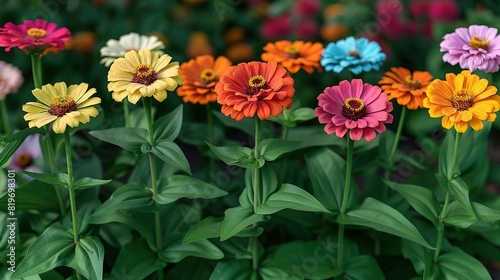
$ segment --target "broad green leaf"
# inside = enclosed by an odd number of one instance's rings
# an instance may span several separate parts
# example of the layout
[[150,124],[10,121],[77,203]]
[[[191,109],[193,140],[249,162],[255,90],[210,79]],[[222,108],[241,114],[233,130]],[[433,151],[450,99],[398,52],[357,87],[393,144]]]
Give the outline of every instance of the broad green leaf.
[[[335,257],[330,248],[325,248],[324,245],[316,241],[296,241],[288,243],[282,244],[262,262],[262,268],[271,268],[280,269],[293,275],[301,278],[312,279],[327,279],[341,275],[345,271],[340,268],[334,266],[335,261]],[[310,268],[314,265],[314,269]]]
[[228,165],[235,165],[244,168],[255,168],[264,166],[265,161],[261,159],[255,160],[251,149],[247,147],[238,146],[220,147],[214,146],[209,143],[206,143],[219,159],[220,158],[223,161]]
[[228,239],[231,237],[236,235],[243,230],[250,226],[258,223],[259,222],[267,220],[266,216],[262,215],[254,214],[252,209],[247,209],[240,206],[238,207],[230,208],[225,211],[225,216],[221,226],[220,240],[223,241]]
[[211,199],[227,195],[227,192],[220,189],[210,184],[190,176],[180,175],[174,175],[162,178],[158,182],[159,192],[153,198],[158,204],[166,204],[171,203],[181,198],[188,198],[193,199],[198,198]]
[[9,143],[16,140],[21,140],[21,142],[24,141],[25,138],[33,134],[38,133],[42,133],[44,129],[40,128],[26,128],[12,134],[4,136],[2,140],[6,142],[7,143]]
[[140,128],[129,128],[123,127],[121,128],[113,128],[104,130],[100,130],[90,131],[89,133],[96,138],[109,143],[119,146],[124,149],[136,153],[140,153],[141,145],[145,143],[149,143],[147,139],[147,130]]
[[449,204],[448,213],[444,220],[446,223],[457,226],[462,228],[466,228],[478,221],[487,222],[491,222],[500,220],[500,210],[493,209],[478,203],[472,203],[472,206],[477,217],[472,216],[469,212],[465,210],[461,204],[456,201],[454,201]]
[[155,142],[161,139],[169,140],[172,141],[177,138],[181,129],[182,125],[183,117],[183,108],[182,104],[175,109],[171,112],[165,115],[154,122],[153,126],[154,136]]
[[137,211],[144,212],[152,212],[154,203],[152,199],[152,193],[149,189],[148,191],[145,186],[140,184],[131,183],[120,187],[94,212],[92,216],[106,215],[110,213],[124,209]]
[[67,187],[69,183],[69,179],[67,174],[61,173],[52,174],[50,173],[37,173],[31,172],[24,170],[23,173],[39,181],[52,185],[59,185]]
[[415,270],[419,275],[423,275],[426,269],[426,259],[431,259],[432,257],[427,249],[418,244],[414,242],[411,242],[405,239],[404,238],[401,242],[402,253],[405,258],[410,260]]
[[89,279],[102,279],[103,272],[104,250],[103,244],[101,242],[97,237],[93,236],[87,236],[80,239],[76,247],[74,259],[72,261],[69,265],[77,270],[82,275]]
[[456,165],[455,170],[451,171],[451,164],[452,160],[455,141],[454,133],[450,130],[447,134],[441,145],[439,156],[439,173],[446,178],[449,173],[455,174],[459,173],[459,164]]
[[200,240],[211,238],[219,237],[223,218],[209,216],[193,226],[187,233],[184,237],[182,244],[186,244]]
[[292,111],[292,120],[297,122],[298,121],[307,121],[316,118],[316,116],[314,112],[314,109],[305,107],[303,107]]
[[408,184],[403,184],[395,183],[390,181],[384,180],[387,185],[401,194],[412,207],[419,213],[425,217],[430,221],[435,224],[437,223],[437,218],[439,214],[438,204],[433,194],[430,190],[420,186]]
[[[278,185],[278,180],[276,175],[271,165],[265,165],[259,169],[260,174],[259,191],[259,195],[258,199],[260,204],[264,203],[268,199],[269,195],[277,189]],[[256,170],[255,168],[247,168],[245,174],[245,189],[242,193],[240,197],[240,205],[244,207],[253,207],[253,188],[255,177],[254,177]]]
[[364,226],[368,227],[413,241],[427,248],[434,249],[424,238],[413,224],[399,212],[390,206],[372,198],[368,197],[360,207],[347,212],[345,215],[338,216],[337,221],[342,224]]
[[345,139],[340,138],[333,134],[327,134],[324,130],[324,126],[320,125],[313,126],[309,126],[297,127],[293,129],[289,130],[288,137],[287,139],[290,140],[302,141],[300,145],[300,149],[322,146],[345,146]]
[[247,260],[234,260],[230,261],[224,261],[218,262],[216,266],[209,279],[210,280],[230,279],[233,280],[247,280],[251,279],[252,273],[252,268],[250,262]]
[[19,139],[18,140],[14,140],[8,143],[7,144],[2,150],[0,153],[0,167],[5,165],[10,160],[12,156],[21,144],[24,141]]
[[448,189],[449,191],[454,197],[467,211],[471,216],[475,217],[475,214],[470,201],[469,196],[469,191],[468,187],[464,181],[459,177],[455,177],[451,182],[449,181],[448,185]]
[[160,252],[160,258],[164,260],[168,263],[176,263],[189,256],[198,257],[208,259],[220,259],[224,257],[224,255],[221,250],[214,245],[208,240],[201,240],[197,241],[187,244],[182,244],[179,239],[173,244],[168,244],[164,250]]
[[243,119],[239,121],[235,121],[235,120],[227,116],[223,115],[220,111],[213,110],[212,112],[216,117],[225,127],[232,128],[239,130],[245,133],[250,136],[254,137],[254,125],[255,127],[254,120],[251,118],[243,118]]
[[290,184],[283,184],[279,190],[269,196],[265,202],[257,207],[257,214],[265,215],[274,213],[284,209],[291,209],[300,211],[321,212],[330,212],[314,197],[310,194],[304,190],[294,185]]
[[300,145],[301,141],[294,141],[278,139],[272,138],[261,141],[260,146],[260,157],[267,161],[273,161],[283,154],[293,151]]
[[267,280],[286,279],[293,279],[291,278],[292,276],[291,275],[283,270],[275,268],[260,268],[259,271],[259,275],[261,276],[262,280]]
[[352,257],[346,260],[344,267],[345,271],[345,278],[351,280],[363,280],[367,279],[374,280],[385,280],[385,277],[382,271],[374,257],[366,255],[360,255],[358,256]]
[[151,152],[165,162],[191,175],[191,171],[189,163],[185,156],[183,152],[177,144],[169,140],[161,140],[157,142],[152,148]]
[[444,279],[470,280],[473,279],[491,279],[491,276],[481,262],[459,249],[460,248],[455,247],[452,251],[440,255],[438,261],[440,270],[444,277]]
[[[24,211],[25,210],[40,210],[56,212],[60,210],[57,197],[55,191],[54,187],[60,188],[60,190],[65,190],[61,187],[55,186],[33,180],[15,189],[16,197],[16,210]],[[0,195],[0,205],[7,205],[9,196],[7,192]]]
[[139,239],[131,242],[122,247],[114,264],[111,273],[110,280],[144,279],[149,275],[160,269],[164,268],[167,265],[159,259],[156,253],[150,250],[148,243],[143,239]]
[[90,177],[85,177],[78,180],[73,183],[73,188],[76,189],[84,189],[97,186],[100,186],[108,183],[112,181],[110,180],[104,180],[89,178]]

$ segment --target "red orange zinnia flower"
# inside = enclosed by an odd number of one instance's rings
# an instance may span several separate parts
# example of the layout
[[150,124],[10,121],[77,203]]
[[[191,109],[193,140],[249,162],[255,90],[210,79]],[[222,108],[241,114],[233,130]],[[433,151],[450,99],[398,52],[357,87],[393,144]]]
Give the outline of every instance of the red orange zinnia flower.
[[182,64],[179,69],[179,74],[184,80],[182,86],[177,89],[177,94],[182,97],[184,102],[189,102],[193,103],[206,104],[217,100],[217,95],[215,91],[215,84],[219,81],[220,75],[224,73],[232,64],[228,58],[221,56],[216,59],[210,55],[202,55]]
[[0,28],[0,47],[5,47],[7,52],[8,51],[15,46],[29,54],[35,53],[40,55],[45,50],[51,47],[57,48],[59,50],[65,50],[65,42],[71,40],[71,35],[68,29],[64,27],[57,29],[57,25],[53,23],[49,23],[42,19],[38,19],[34,21],[30,20],[25,20],[21,25],[16,25],[10,22],[6,23],[3,28]]
[[411,110],[415,110],[419,108],[423,108],[423,99],[426,97],[425,92],[433,76],[429,72],[423,71],[414,71],[412,74],[408,69],[400,67],[392,67],[390,70],[386,72],[384,77],[378,82],[382,89],[388,96],[390,100],[396,98],[398,104],[406,107]]
[[321,58],[321,54],[324,48],[321,43],[315,43],[300,41],[291,42],[291,41],[282,40],[274,43],[269,43],[263,47],[264,52],[261,56],[262,61],[275,61],[292,73],[297,73],[301,68],[309,74],[313,73],[315,68],[320,72],[322,69],[319,62]]
[[270,116],[276,117],[282,113],[283,107],[290,108],[292,104],[292,97],[295,91],[294,86],[294,80],[285,69],[272,61],[267,63],[254,61],[247,63],[241,63],[235,66],[230,67],[221,77],[215,88],[217,95],[217,102],[222,105],[221,111],[224,115],[229,116],[238,121],[245,117],[253,117],[257,115],[259,119],[264,120],[269,119]]

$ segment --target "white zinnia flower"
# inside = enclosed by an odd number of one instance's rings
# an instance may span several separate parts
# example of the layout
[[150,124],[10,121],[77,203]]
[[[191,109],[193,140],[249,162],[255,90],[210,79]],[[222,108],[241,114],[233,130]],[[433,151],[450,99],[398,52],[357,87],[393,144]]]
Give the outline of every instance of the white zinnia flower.
[[105,47],[100,49],[101,56],[105,57],[99,62],[107,67],[109,67],[117,58],[124,57],[126,52],[133,50],[138,51],[142,49],[149,49],[152,51],[156,51],[160,56],[163,55],[163,51],[161,49],[165,48],[164,43],[155,36],[140,35],[136,33],[129,33],[131,34],[122,35],[118,41],[113,39],[108,40]]

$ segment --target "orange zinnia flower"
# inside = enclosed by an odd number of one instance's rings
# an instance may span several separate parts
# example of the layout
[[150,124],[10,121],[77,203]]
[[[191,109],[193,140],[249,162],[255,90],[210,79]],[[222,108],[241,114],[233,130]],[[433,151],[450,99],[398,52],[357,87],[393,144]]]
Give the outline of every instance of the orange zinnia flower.
[[245,117],[253,117],[257,114],[258,118],[262,120],[268,119],[271,115],[276,117],[282,113],[283,107],[290,108],[292,104],[292,97],[294,93],[294,80],[285,69],[273,61],[267,63],[254,61],[247,63],[241,63],[235,66],[230,67],[221,77],[215,88],[217,95],[217,102],[222,105],[221,111],[224,115],[229,116],[238,121]]
[[261,58],[264,61],[275,61],[292,73],[297,73],[300,69],[304,69],[309,74],[313,73],[315,68],[320,72],[322,69],[319,62],[321,58],[321,54],[324,48],[321,43],[315,43],[299,41],[290,42],[290,41],[283,40],[273,43],[269,43],[263,47],[264,53],[262,53]]
[[182,64],[179,69],[179,73],[184,79],[182,86],[177,89],[177,94],[182,97],[184,102],[189,102],[193,103],[206,104],[209,102],[213,102],[217,100],[217,95],[215,91],[215,84],[219,81],[220,75],[224,73],[232,64],[230,60],[222,55],[215,60],[211,55],[202,55]]
[[425,92],[432,79],[432,75],[428,72],[424,71],[414,71],[412,74],[408,69],[400,67],[393,67],[388,71],[386,72],[384,77],[378,82],[382,89],[388,96],[389,100],[396,98],[398,104],[406,107],[411,110],[415,110],[419,108],[423,108],[423,99],[426,97]]

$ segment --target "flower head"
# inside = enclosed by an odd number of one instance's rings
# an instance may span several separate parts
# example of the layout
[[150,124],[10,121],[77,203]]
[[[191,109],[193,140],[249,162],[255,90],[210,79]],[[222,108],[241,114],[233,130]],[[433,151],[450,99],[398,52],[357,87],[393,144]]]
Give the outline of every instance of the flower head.
[[442,126],[447,129],[455,128],[457,132],[464,133],[467,129],[469,125],[476,131],[483,129],[483,121],[493,122],[496,118],[496,113],[500,108],[500,96],[496,95],[497,88],[493,86],[488,86],[488,80],[483,79],[467,70],[465,70],[458,74],[448,73],[445,80],[436,79],[428,86],[426,94],[428,96],[424,99],[423,106],[429,109],[430,116],[434,118],[442,117]]
[[7,168],[18,171],[21,170],[25,170],[33,172],[41,172],[40,168],[34,165],[34,160],[42,157],[42,153],[40,144],[39,139],[39,134],[32,134],[25,138],[25,139],[12,156],[12,158]]
[[482,25],[472,25],[467,28],[458,28],[452,33],[444,35],[444,39],[440,45],[440,52],[446,52],[443,56],[443,60],[453,65],[459,64],[462,69],[468,69],[471,71],[478,69],[487,72],[496,72],[499,70],[500,58],[500,36],[497,35],[498,31],[496,28],[492,28]]
[[124,57],[126,52],[133,50],[138,51],[142,49],[148,49],[157,52],[161,55],[164,53],[161,50],[165,48],[164,43],[155,36],[140,35],[136,33],[128,33],[130,34],[123,35],[117,40],[111,39],[107,41],[106,46],[100,49],[100,53],[103,58],[100,63],[108,67],[118,58]]
[[156,52],[147,49],[143,49],[138,52],[133,50],[126,53],[124,58],[119,58],[112,64],[108,73],[108,90],[113,91],[112,96],[115,101],[120,102],[126,97],[128,97],[128,101],[135,105],[142,97],[153,97],[160,102],[166,99],[167,95],[167,91],[174,91],[178,85],[182,83],[182,77],[178,75],[179,62],[170,62],[172,58],[166,54],[161,56]]
[[390,100],[396,98],[399,105],[405,106],[411,110],[415,110],[418,108],[423,108],[423,99],[426,97],[425,92],[427,87],[430,83],[432,76],[429,72],[423,71],[414,71],[412,74],[408,69],[400,67],[392,67],[390,70],[386,72],[384,77],[378,82],[382,89],[388,96]]
[[0,47],[5,47],[6,51],[10,51],[11,48],[16,47],[24,51],[29,54],[41,54],[48,48],[52,47],[61,50],[65,50],[65,42],[71,40],[71,35],[68,29],[63,27],[58,29],[56,24],[47,22],[41,19],[36,19],[35,21],[29,20],[25,20],[21,25],[16,25],[10,22],[6,23],[3,28],[0,28]]
[[7,94],[16,92],[23,82],[23,77],[21,71],[16,67],[3,61],[0,61],[0,101],[4,100]]
[[292,104],[292,97],[294,93],[294,81],[286,70],[273,61],[267,62],[255,62],[241,63],[235,66],[230,67],[221,77],[215,88],[217,95],[217,102],[222,105],[221,111],[224,115],[229,116],[238,121],[245,117],[253,117],[257,115],[259,119],[264,120],[269,119],[270,116],[276,117],[282,113],[283,107],[290,108]]
[[202,55],[182,64],[179,69],[179,73],[184,80],[182,86],[177,89],[178,95],[182,97],[184,102],[206,104],[217,100],[217,95],[215,91],[215,86],[221,76],[232,64],[230,60],[223,56],[221,56],[216,59],[209,55]]
[[290,41],[283,40],[273,43],[268,43],[263,49],[265,52],[261,54],[262,61],[274,61],[285,68],[292,73],[297,73],[300,69],[304,69],[309,74],[313,73],[315,67],[319,71],[322,69],[319,63],[323,49],[323,45],[320,43],[315,43],[299,41],[290,42]]
[[338,73],[342,72],[346,68],[354,74],[359,74],[362,72],[368,72],[372,70],[379,70],[383,62],[386,58],[385,54],[381,52],[381,46],[375,41],[370,42],[365,38],[356,39],[351,36],[350,37],[340,40],[335,43],[329,43],[326,47],[322,54],[321,64],[325,69],[327,71],[333,71]]
[[52,128],[55,133],[64,133],[67,126],[76,127],[81,123],[86,123],[90,121],[90,117],[94,117],[98,115],[98,110],[93,106],[101,103],[101,99],[97,97],[90,97],[96,92],[95,88],[88,89],[88,84],[84,83],[77,85],[70,85],[68,88],[65,82],[60,82],[53,85],[49,84],[42,86],[41,90],[38,88],[32,90],[33,95],[41,102],[29,102],[22,107],[22,110],[27,113],[24,118],[28,123],[29,127],[41,127],[52,122]]
[[327,87],[318,97],[319,105],[314,111],[320,123],[326,124],[324,131],[329,134],[333,133],[342,139],[349,129],[349,137],[353,140],[359,140],[363,138],[367,141],[373,140],[376,136],[375,132],[382,133],[386,130],[385,124],[389,124],[393,122],[393,117],[390,113],[393,109],[392,103],[387,101],[387,95],[383,93],[380,88],[366,83],[364,85],[361,79],[353,79],[351,83],[345,80],[340,82],[338,86]]

